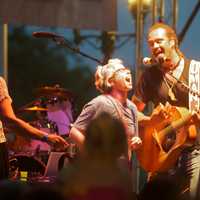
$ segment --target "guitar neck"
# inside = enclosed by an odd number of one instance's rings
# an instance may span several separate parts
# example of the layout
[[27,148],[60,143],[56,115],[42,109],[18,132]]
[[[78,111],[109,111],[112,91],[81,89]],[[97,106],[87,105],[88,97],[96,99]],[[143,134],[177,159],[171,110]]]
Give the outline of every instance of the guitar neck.
[[173,131],[177,131],[178,129],[182,127],[191,119],[192,115],[190,114],[187,115],[173,122],[168,126],[162,130],[158,133],[160,135],[158,136],[164,137]]

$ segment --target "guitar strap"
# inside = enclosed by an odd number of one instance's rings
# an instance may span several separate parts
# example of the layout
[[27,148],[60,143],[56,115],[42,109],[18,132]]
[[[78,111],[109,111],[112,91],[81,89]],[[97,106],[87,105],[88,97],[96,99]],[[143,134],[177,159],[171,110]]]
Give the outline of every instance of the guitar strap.
[[[133,121],[134,127],[134,131],[133,129],[134,136],[138,136],[138,123],[137,114],[137,110],[133,107],[135,106],[129,105],[128,106],[129,110],[130,109]],[[120,118],[126,127],[126,125],[125,121],[126,121],[123,113],[115,99],[108,95],[105,95],[105,97],[107,97],[110,101],[116,110],[118,114],[119,120]]]
[[[190,87],[193,91],[197,91],[198,94],[200,90],[200,62],[193,60],[192,59],[190,64],[189,71],[189,89]],[[197,177],[196,179],[191,177],[189,185],[190,191],[191,196],[193,196],[197,193],[199,185],[199,179],[200,171],[198,167],[198,172],[197,169],[193,175],[193,176]],[[199,96],[195,95],[194,95],[191,93],[189,93],[189,109],[192,113],[193,112],[199,111],[200,105],[200,100]],[[198,159],[194,158],[190,159],[190,164],[187,163],[188,167],[189,165],[189,170],[193,170],[192,169],[195,165],[195,163],[198,163]],[[196,142],[197,146],[196,145],[195,149],[198,149],[200,144],[200,134],[197,134],[197,138]],[[199,127],[198,129],[198,133],[200,133]],[[198,153],[195,154],[198,155]]]
[[124,116],[116,101],[109,95],[104,95],[108,100],[109,98],[109,102],[110,101],[117,112],[119,119],[122,119],[120,120],[124,121]]
[[[124,115],[117,102],[114,98],[108,95],[105,95],[105,97],[107,97],[110,101],[116,110],[118,114],[119,118],[120,119],[121,119],[125,126],[126,128],[126,124],[125,120],[126,122]],[[136,110],[137,111],[133,106],[129,105],[129,109],[131,110],[132,117],[134,125],[134,129],[133,132],[134,136],[138,136],[138,123],[137,114]],[[132,168],[132,164],[131,162],[132,158],[133,154],[132,156],[132,152],[129,148],[128,153],[128,159],[130,163],[129,162],[130,168],[130,169]]]
[[[200,92],[200,62],[193,60],[192,59],[189,68],[189,78],[188,76],[189,83],[189,88],[190,88],[194,91]],[[191,93],[189,93],[189,110],[193,112],[194,112],[200,109],[200,99],[196,94],[196,96]]]

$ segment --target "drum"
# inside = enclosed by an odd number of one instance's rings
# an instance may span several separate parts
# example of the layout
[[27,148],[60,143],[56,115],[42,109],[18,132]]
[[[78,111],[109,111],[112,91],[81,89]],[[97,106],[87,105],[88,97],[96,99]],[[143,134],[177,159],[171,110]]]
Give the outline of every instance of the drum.
[[26,147],[28,148],[30,145],[30,141],[31,139],[27,137],[23,137],[20,133],[16,132],[14,132],[8,127],[4,127],[4,130],[6,138],[8,148],[9,152],[9,154],[14,154],[18,152],[18,153],[21,152],[26,152]]
[[[6,133],[8,144],[9,150],[13,152],[14,154],[25,153],[30,155],[34,155],[42,151],[47,153],[51,151],[51,146],[45,142],[43,142],[39,140],[30,138],[31,137],[24,137],[17,133],[8,133],[7,135]],[[54,133],[55,133],[57,128],[55,123],[54,122],[50,122],[46,119],[41,119],[43,120],[39,120],[31,122],[30,123],[32,126],[37,128],[49,134]]]
[[[27,155],[36,157],[41,160],[46,164],[49,156],[49,154],[53,147],[51,146],[47,143],[39,140],[21,136],[20,134],[16,133],[8,133],[7,136],[7,141],[10,155],[20,154],[25,154]],[[56,127],[55,123],[51,122],[47,121],[49,120],[41,119],[43,120],[39,120],[32,122],[30,122],[31,125],[49,134],[55,133],[56,131]]]
[[58,98],[54,98],[48,101],[46,106],[47,108],[47,117],[49,121],[54,122],[56,123],[58,130],[59,135],[64,135],[68,134],[70,129],[70,125],[73,121],[72,109],[72,105],[70,101],[66,100],[59,100]]
[[[35,127],[49,134],[56,133],[57,131],[57,127],[55,123],[50,121],[49,120],[44,118],[44,119],[36,121],[33,123],[31,124]],[[29,152],[33,152],[33,154],[37,154],[37,153],[42,151],[43,152],[50,152],[51,150],[51,146],[47,143],[39,140],[33,139],[32,138],[28,149]]]
[[15,179],[19,179],[20,173],[21,172],[26,172],[27,174],[28,179],[29,179],[33,177],[43,176],[45,171],[45,165],[42,161],[37,158],[36,158],[33,156],[31,156],[23,154],[17,154],[9,157],[9,175],[10,179],[14,180]]

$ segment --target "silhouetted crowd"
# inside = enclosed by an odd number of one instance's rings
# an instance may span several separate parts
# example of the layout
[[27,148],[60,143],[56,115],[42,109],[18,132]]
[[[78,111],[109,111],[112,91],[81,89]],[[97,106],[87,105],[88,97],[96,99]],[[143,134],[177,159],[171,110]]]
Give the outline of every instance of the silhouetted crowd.
[[103,113],[88,124],[83,150],[78,159],[63,166],[54,182],[31,182],[4,180],[0,182],[0,196],[2,200],[51,200],[101,200],[99,199],[110,200],[156,200],[160,199],[165,200],[182,200],[182,198],[177,185],[169,180],[165,179],[160,179],[152,180],[145,184],[145,185],[138,195],[133,192],[133,184],[131,177],[131,172],[128,165],[126,153],[128,148],[125,128],[122,122],[106,113]]

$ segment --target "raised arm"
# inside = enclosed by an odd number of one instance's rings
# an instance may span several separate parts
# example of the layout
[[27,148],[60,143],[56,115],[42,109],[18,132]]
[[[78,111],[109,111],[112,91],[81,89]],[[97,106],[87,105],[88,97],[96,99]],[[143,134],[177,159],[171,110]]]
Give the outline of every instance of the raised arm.
[[64,147],[67,145],[66,141],[61,137],[55,134],[48,134],[32,126],[23,120],[17,117],[14,112],[11,104],[11,100],[8,98],[6,97],[0,101],[0,109],[2,120],[5,123],[10,124],[10,128],[15,131],[15,132],[24,135],[22,136],[27,136],[35,138],[52,144],[60,145]]

